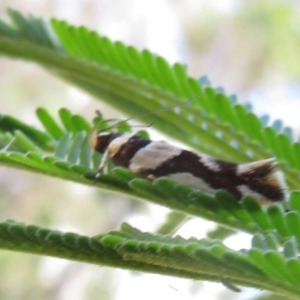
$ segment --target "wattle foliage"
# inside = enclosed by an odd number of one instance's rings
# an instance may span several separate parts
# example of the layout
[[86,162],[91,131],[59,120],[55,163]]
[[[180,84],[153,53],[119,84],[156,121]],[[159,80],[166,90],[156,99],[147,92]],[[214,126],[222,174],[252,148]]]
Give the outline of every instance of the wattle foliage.
[[[199,95],[197,99],[187,104],[155,115],[155,128],[197,150],[208,153],[217,158],[238,162],[243,162],[276,156],[287,178],[291,192],[290,199],[283,205],[272,205],[265,209],[260,207],[253,198],[245,197],[239,204],[227,191],[220,191],[213,197],[185,186],[177,185],[166,179],[160,179],[153,183],[137,178],[125,168],[115,168],[100,177],[97,187],[115,191],[172,208],[178,212],[162,227],[161,232],[172,232],[184,219],[185,215],[200,217],[214,221],[233,230],[227,230],[224,236],[238,230],[254,234],[251,250],[243,251],[233,251],[224,246],[221,241],[212,239],[198,240],[144,233],[125,225],[118,231],[91,237],[80,236],[72,233],[66,234],[8,221],[0,224],[0,248],[49,255],[110,266],[189,278],[223,282],[226,286],[235,285],[250,286],[271,291],[292,299],[298,297],[300,290],[300,263],[298,259],[300,240],[300,193],[294,190],[300,186],[299,170],[300,166],[299,143],[291,140],[291,129],[280,126],[280,121],[268,126],[265,122],[266,116],[260,118],[244,106],[235,103],[235,97],[229,97],[217,89],[202,84],[199,80],[189,77],[183,65],[177,64],[170,66],[162,57],[156,56],[146,50],[140,52],[119,42],[112,42],[106,37],[102,37],[84,27],[76,28],[54,18],[49,24],[32,16],[27,18],[16,11],[9,10],[13,25],[0,22],[0,53],[15,58],[30,60],[63,79],[68,81],[131,116],[175,105]],[[14,117],[4,115],[0,116],[0,164],[74,181],[91,186],[101,156],[90,149],[87,138],[92,125],[80,115],[74,115],[67,109],[61,109],[59,113],[60,125],[43,107],[37,110],[38,117],[45,130],[37,130]],[[153,116],[145,116],[142,121],[153,122]]]

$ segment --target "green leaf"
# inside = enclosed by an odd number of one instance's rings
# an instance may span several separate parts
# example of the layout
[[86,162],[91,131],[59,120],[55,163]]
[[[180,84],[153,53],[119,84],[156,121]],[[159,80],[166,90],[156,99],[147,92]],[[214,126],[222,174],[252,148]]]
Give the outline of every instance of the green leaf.
[[298,191],[294,191],[296,192],[291,193],[290,200],[290,204],[292,209],[300,213],[300,192]]
[[288,228],[281,208],[280,208],[277,206],[273,205],[268,208],[268,214],[272,222],[280,234],[283,238],[289,238],[291,235],[291,233]]
[[299,244],[300,240],[300,217],[299,213],[293,211],[288,213],[287,212],[286,218],[288,227],[290,231],[291,231],[298,241]]
[[[274,252],[267,252],[265,256],[258,249],[243,253],[236,253],[218,242],[211,240],[186,240],[182,238],[173,238],[141,232],[123,223],[122,230],[100,235],[93,237],[81,236],[74,233],[65,233],[14,222],[10,220],[0,224],[0,241],[1,249],[8,249],[38,254],[49,255],[56,257],[108,266],[117,266],[133,270],[189,278],[194,280],[225,281],[233,285],[241,285],[266,289],[292,298],[297,296],[300,290],[292,285],[298,283],[298,277],[292,275],[299,270],[299,262],[294,259],[285,262],[283,258]],[[241,271],[248,276],[240,276]],[[289,271],[287,266],[291,266]],[[278,281],[279,278],[284,281]]]
[[244,197],[242,201],[243,205],[247,210],[250,214],[253,219],[260,228],[265,232],[270,232],[273,228],[269,219],[265,212],[264,212],[259,204],[251,197],[248,196]]
[[63,136],[64,132],[63,131],[58,125],[46,109],[40,108],[36,110],[36,113],[38,118],[45,128],[53,137],[54,138],[58,140],[59,139]]
[[13,117],[5,115],[0,115],[0,132],[8,132],[13,134],[16,130],[23,133],[37,144],[44,149],[49,149],[50,138],[47,134],[43,132],[33,128],[33,127],[28,125]]
[[290,239],[284,243],[283,247],[284,249],[283,253],[286,258],[297,258],[298,252],[297,246],[298,248],[297,242],[295,238],[292,238]]
[[[67,109],[60,110],[59,117],[63,128],[46,109],[40,108],[36,113],[45,130],[37,130],[11,116],[0,116],[0,164],[23,169],[98,187],[162,205],[174,210],[170,218],[159,231],[169,235],[183,222],[186,215],[205,218],[231,229],[226,232],[218,230],[213,236],[221,237],[239,229],[254,235],[251,250],[232,251],[218,241],[209,239],[197,240],[143,233],[124,224],[122,230],[90,237],[80,236],[74,233],[63,233],[17,223],[11,221],[0,224],[0,244],[2,248],[65,258],[98,264],[187,278],[222,282],[230,286],[243,285],[271,291],[282,296],[297,299],[300,291],[299,275],[300,265],[298,260],[300,240],[300,205],[299,192],[293,190],[290,197],[282,206],[278,204],[263,209],[252,197],[245,197],[240,203],[226,191],[219,191],[214,195],[208,195],[164,178],[151,182],[138,178],[123,167],[109,168],[108,172],[101,175],[97,184],[93,183],[101,155],[93,152],[88,143],[88,136],[92,125],[80,115],[74,115]],[[83,27],[74,27],[65,22],[53,19],[50,24],[32,16],[26,17],[14,10],[8,10],[13,26],[0,21],[0,53],[16,59],[23,59],[35,62],[53,74],[73,84],[130,116],[138,116],[177,105],[174,109],[159,112],[142,117],[142,122],[153,123],[156,129],[198,151],[207,153],[216,158],[237,162],[246,162],[275,156],[279,162],[291,190],[300,188],[300,161],[299,156],[300,144],[291,142],[291,129],[285,127],[279,119],[270,127],[266,127],[265,118],[258,117],[245,106],[236,103],[220,89],[211,87],[207,78],[200,80],[189,76],[184,66],[178,63],[171,67],[164,58],[155,55],[147,50],[139,51],[120,42],[115,42]],[[130,130],[129,124],[119,124],[116,129],[123,131]],[[287,213],[282,209],[285,205],[293,210]],[[109,126],[104,122],[99,128],[104,129]],[[195,99],[182,105],[187,99]]]

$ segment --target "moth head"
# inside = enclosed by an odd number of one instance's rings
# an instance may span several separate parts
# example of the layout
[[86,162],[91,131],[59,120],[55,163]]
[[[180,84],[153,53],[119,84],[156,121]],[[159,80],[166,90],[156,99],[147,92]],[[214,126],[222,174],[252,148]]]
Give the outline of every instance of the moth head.
[[90,144],[94,150],[103,154],[107,149],[107,148],[110,143],[115,137],[115,133],[103,132],[96,136],[94,136],[90,135],[90,139],[89,140]]
[[89,143],[90,145],[94,150],[103,154],[107,149],[112,140],[116,138],[118,134],[117,133],[105,132],[101,131],[103,132],[98,133],[98,128],[101,122],[100,122],[96,124],[95,124],[91,130],[89,137]]

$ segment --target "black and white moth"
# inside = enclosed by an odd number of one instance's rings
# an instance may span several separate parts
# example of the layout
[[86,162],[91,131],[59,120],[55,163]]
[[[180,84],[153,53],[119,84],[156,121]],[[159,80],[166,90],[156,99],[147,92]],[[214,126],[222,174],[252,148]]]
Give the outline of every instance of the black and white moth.
[[273,202],[281,201],[285,199],[287,195],[287,187],[283,173],[278,169],[276,160],[272,158],[248,163],[238,164],[215,159],[207,155],[201,153],[197,153],[179,148],[162,141],[154,141],[143,138],[134,133],[119,133],[101,132],[97,135],[95,126],[91,133],[90,140],[91,146],[97,151],[103,154],[102,158],[96,178],[100,177],[102,171],[106,164],[107,159],[111,159],[115,165],[127,168],[132,172],[141,177],[152,181],[161,177],[167,177],[177,183],[189,186],[203,191],[210,194],[214,194],[219,189],[225,189],[234,195],[237,200],[240,200],[243,196],[250,195],[254,197],[262,204],[269,204]]

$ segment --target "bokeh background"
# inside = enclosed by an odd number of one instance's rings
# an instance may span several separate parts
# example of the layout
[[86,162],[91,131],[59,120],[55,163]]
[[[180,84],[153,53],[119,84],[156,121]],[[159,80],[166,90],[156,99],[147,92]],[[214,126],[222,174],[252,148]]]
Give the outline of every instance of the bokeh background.
[[[27,0],[1,0],[0,5],[0,17],[7,21],[6,8],[10,7],[48,19],[53,17],[65,20],[75,25],[84,25],[114,40],[120,40],[139,49],[147,49],[166,58],[170,63],[179,62],[187,65],[190,75],[198,77],[207,75],[213,86],[222,86],[228,94],[236,94],[240,103],[251,103],[254,111],[260,115],[270,114],[271,121],[282,118],[286,125],[293,127],[297,140],[300,126],[299,112],[300,78],[299,54],[300,38],[300,1],[284,0],[248,0],[143,0],[47,0],[43,1]],[[197,282],[174,278],[136,273],[46,257],[0,251],[0,299],[7,300],[31,299],[62,300],[75,300],[174,299],[228,299],[241,300],[260,299],[260,292],[252,289],[244,289],[240,295],[228,290],[220,284]],[[93,235],[116,229],[123,220],[143,230],[154,231],[163,222],[168,209],[111,194],[104,193],[99,190],[43,176],[1,167],[0,172],[0,221],[11,219],[63,231],[72,231],[87,235]],[[34,64],[0,57],[0,113],[13,115],[39,127],[34,110],[42,105],[54,114],[63,106],[92,119],[96,107],[108,117],[116,117],[121,113],[112,110],[90,96],[50,75]],[[207,230],[214,228],[215,224],[200,220],[191,220],[178,232],[185,237],[204,237]],[[225,240],[225,244],[236,249],[249,247],[250,241],[247,234]]]

